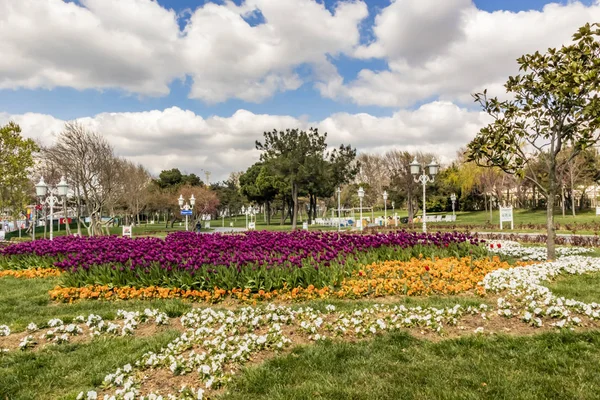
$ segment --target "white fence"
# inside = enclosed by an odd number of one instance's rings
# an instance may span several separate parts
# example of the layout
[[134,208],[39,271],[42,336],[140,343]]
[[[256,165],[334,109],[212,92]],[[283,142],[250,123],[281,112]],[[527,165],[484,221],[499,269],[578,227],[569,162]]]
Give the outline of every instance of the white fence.
[[425,218],[425,222],[455,222],[456,220],[456,215],[426,215]]

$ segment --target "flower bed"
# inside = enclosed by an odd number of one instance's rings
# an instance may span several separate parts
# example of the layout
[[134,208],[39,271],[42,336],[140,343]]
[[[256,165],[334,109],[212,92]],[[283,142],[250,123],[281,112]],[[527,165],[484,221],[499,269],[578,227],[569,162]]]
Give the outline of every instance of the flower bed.
[[[480,285],[490,292],[505,293],[498,300],[495,308],[482,304],[477,307],[463,307],[459,305],[445,308],[378,305],[355,311],[337,311],[333,305],[326,306],[326,313],[308,307],[295,310],[282,306],[250,307],[235,311],[220,311],[209,308],[193,310],[180,319],[187,332],[160,351],[147,353],[133,364],[128,364],[105,377],[103,384],[105,396],[121,399],[156,398],[170,394],[170,398],[182,400],[204,398],[229,381],[239,368],[259,353],[277,352],[304,337],[311,341],[335,338],[358,339],[408,328],[417,328],[421,333],[428,331],[443,333],[446,328],[455,326],[458,330],[466,328],[460,324],[469,317],[472,329],[466,333],[486,334],[485,324],[492,319],[497,331],[501,329],[497,319],[518,319],[532,330],[543,326],[559,328],[590,325],[600,320],[600,305],[556,297],[541,283],[560,274],[576,274],[600,271],[600,259],[580,256],[570,256],[558,261],[491,271],[483,279]],[[153,384],[150,390],[144,386],[157,376],[169,383],[158,389]],[[81,393],[81,398],[93,399],[100,395],[95,392]],[[193,374],[195,379],[178,379]],[[164,379],[165,373],[170,379]]]
[[29,268],[31,269],[17,270],[0,270],[0,278],[9,276],[9,277],[30,279],[37,278],[43,278],[61,276],[61,271],[55,268]]
[[409,261],[388,261],[369,264],[354,272],[342,281],[339,287],[316,287],[312,285],[292,288],[284,287],[278,290],[268,291],[261,290],[255,293],[248,289],[237,289],[227,290],[215,287],[211,290],[185,290],[177,288],[163,288],[154,286],[144,288],[120,287],[112,287],[104,285],[93,285],[80,288],[74,287],[57,287],[49,293],[53,300],[68,302],[80,299],[104,299],[111,300],[179,298],[212,303],[230,299],[242,301],[267,300],[276,299],[289,301],[333,298],[338,299],[372,298],[386,296],[405,295],[457,294],[475,290],[481,295],[484,289],[478,284],[488,272],[498,269],[505,269],[513,266],[496,257],[474,260],[469,257],[435,259],[416,258]]
[[[513,241],[490,241],[488,245],[490,252],[526,261],[530,260],[539,261],[547,260],[547,250],[545,247],[535,246],[529,246],[527,247]],[[556,256],[560,258],[561,257],[585,254],[593,251],[592,249],[583,247],[556,247]]]
[[254,292],[279,290],[287,287],[337,286],[362,265],[385,260],[408,260],[419,255],[434,257],[456,256],[461,257],[471,254],[478,257],[487,254],[487,249],[478,246],[479,241],[463,234],[455,233],[421,234],[404,232],[370,235],[311,232],[278,233],[272,232],[252,232],[241,235],[201,235],[183,232],[170,235],[165,239],[151,238],[130,239],[117,237],[87,238],[66,237],[48,241],[39,241],[15,244],[4,249],[0,261],[0,269],[16,269],[31,266],[55,266],[67,272],[63,277],[64,286],[81,287],[92,284],[125,287],[174,287],[185,290],[212,290],[216,287],[226,290],[241,288]]

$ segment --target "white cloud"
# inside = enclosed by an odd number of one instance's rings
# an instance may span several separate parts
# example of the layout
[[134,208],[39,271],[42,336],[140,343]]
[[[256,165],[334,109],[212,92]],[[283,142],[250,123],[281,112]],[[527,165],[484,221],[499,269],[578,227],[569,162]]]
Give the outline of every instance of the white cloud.
[[574,32],[583,24],[600,20],[600,2],[587,6],[575,0],[564,5],[551,3],[545,6],[541,12],[535,10],[515,13],[506,11],[485,12],[461,0],[441,1],[435,0],[396,0],[379,14],[373,29],[377,39],[368,45],[357,48],[356,57],[379,57],[388,61],[389,69],[384,71],[361,70],[355,80],[344,84],[340,75],[319,87],[323,96],[335,98],[348,98],[360,105],[375,105],[393,107],[403,107],[434,98],[467,103],[471,101],[470,93],[480,91],[485,88],[494,89],[494,94],[500,95],[504,93],[502,85],[510,75],[518,73],[517,58],[523,54],[539,51],[569,43]]
[[[367,114],[335,114],[321,121],[308,122],[290,116],[262,115],[240,109],[230,117],[214,117],[204,118],[192,112],[173,107],[160,111],[121,113],[105,113],[77,120],[82,124],[104,135],[115,148],[117,154],[143,164],[156,175],[160,170],[177,167],[185,171],[200,174],[202,170],[212,171],[212,180],[226,179],[230,172],[244,170],[259,158],[259,152],[254,149],[256,139],[261,141],[263,132],[275,129],[318,127],[321,132],[328,132],[328,145],[350,144],[362,152],[381,152],[392,149],[429,151],[439,154],[441,161],[448,161],[454,157],[456,150],[470,140],[487,120],[484,114],[463,109],[449,102],[432,102],[413,111],[405,110],[397,112],[390,117],[377,117]],[[62,129],[64,122],[49,115],[37,114],[9,115],[0,113],[0,125],[12,120],[20,124],[25,136],[40,139],[45,144],[51,144],[54,134]]]
[[[179,27],[176,13],[161,6],[155,0],[81,0],[82,5],[56,0],[0,0],[0,52],[4,55],[0,60],[0,89],[72,87],[78,89],[120,88],[128,92],[152,96],[166,95],[169,91],[169,84],[175,79],[191,75],[193,82],[189,96],[211,103],[237,98],[247,101],[261,101],[279,91],[294,90],[304,83],[294,71],[296,67],[306,64],[313,65],[320,69],[333,68],[326,58],[344,52],[350,53],[359,42],[358,24],[368,15],[366,5],[359,1],[340,2],[332,13],[314,0],[248,0],[240,7],[228,1],[223,4],[208,3],[192,11],[182,32]],[[252,27],[242,18],[260,10],[266,22]]]
[[82,0],[85,8],[72,3],[66,3],[61,0],[30,0],[8,1],[0,1],[0,54],[0,88],[50,88],[65,86],[79,89],[94,88],[101,89],[118,87],[132,92],[150,95],[163,95],[169,92],[168,84],[175,78],[184,76],[180,64],[167,62],[177,54],[180,46],[180,35],[175,13],[164,9],[154,2],[147,0]]
[[369,58],[373,57],[393,59],[402,58],[414,63],[429,59],[444,51],[448,44],[463,37],[462,24],[467,10],[471,10],[475,7],[470,0],[446,0],[442,1],[412,0],[392,0],[391,4],[382,11],[376,18],[373,30],[377,40],[369,45],[358,48],[355,53],[358,58]]

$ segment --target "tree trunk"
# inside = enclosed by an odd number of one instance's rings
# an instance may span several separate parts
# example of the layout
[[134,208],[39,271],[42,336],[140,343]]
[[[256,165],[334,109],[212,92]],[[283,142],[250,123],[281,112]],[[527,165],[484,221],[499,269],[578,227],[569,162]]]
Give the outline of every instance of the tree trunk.
[[576,215],[575,210],[575,206],[574,179],[573,173],[571,170],[569,174],[570,175],[570,179],[571,197],[571,206],[572,216],[575,217]]
[[286,209],[286,202],[285,198],[283,199],[282,200],[282,207],[281,220],[280,225],[284,225],[285,221]]
[[77,210],[76,214],[77,220],[77,234],[80,238],[82,236],[81,225],[81,197],[79,189],[77,191]]
[[549,182],[547,202],[547,259],[551,261],[555,260],[555,234],[556,236],[553,215],[554,206],[556,191],[556,165],[554,161],[549,169]]
[[487,195],[484,191],[483,195],[484,199],[484,210],[487,214],[488,208]]
[[493,221],[493,203],[492,205],[493,199],[493,197],[490,193],[489,200],[489,205],[490,219],[490,223],[494,222]]
[[308,195],[308,225],[311,225],[313,216],[313,208],[312,195],[310,192]]
[[562,213],[563,219],[565,216],[565,201],[564,186],[561,186],[561,203]]
[[266,221],[268,227],[270,225],[271,217],[271,210],[270,201],[267,201],[265,207]]
[[[407,200],[408,216],[408,220],[411,224],[412,223],[414,216],[414,210],[412,202],[412,190],[408,190],[407,193]],[[395,211],[394,209],[393,212]]]
[[296,230],[297,226],[298,212],[298,186],[296,182],[292,183],[292,200],[293,204],[292,219],[292,230]]

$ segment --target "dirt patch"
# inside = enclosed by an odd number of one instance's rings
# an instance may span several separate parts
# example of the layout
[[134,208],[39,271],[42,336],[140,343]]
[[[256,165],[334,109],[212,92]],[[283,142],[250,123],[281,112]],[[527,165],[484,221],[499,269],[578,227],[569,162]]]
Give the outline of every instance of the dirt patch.
[[[460,318],[456,326],[445,325],[442,331],[438,333],[429,329],[415,328],[403,328],[399,331],[406,332],[416,338],[436,342],[467,336],[476,335],[477,328],[484,328],[480,334],[485,336],[501,334],[516,336],[528,336],[558,330],[550,324],[558,319],[543,318],[544,325],[540,327],[534,327],[525,323],[516,317],[510,318],[502,317],[491,311],[484,319],[481,315],[465,315]],[[204,383],[196,370],[183,375],[175,375],[166,367],[141,371],[137,374],[141,379],[141,394],[146,395],[150,393],[164,394],[177,393],[182,386],[197,388],[204,388]],[[281,329],[284,336],[291,340],[291,345],[281,350],[263,350],[252,354],[249,360],[242,364],[227,364],[223,370],[228,373],[237,374],[241,369],[259,365],[275,357],[289,355],[296,346],[312,345],[316,342],[309,340],[309,334],[298,326],[300,321],[296,321],[293,325],[282,325]],[[370,340],[379,335],[388,333],[388,331],[381,331],[375,335],[370,334],[366,337],[355,336],[349,329],[347,334],[341,337],[330,336],[331,332],[321,329],[320,334],[325,334],[335,342],[345,341],[355,343]],[[600,329],[600,322],[582,317],[582,326],[574,327],[577,332]],[[333,314],[322,314],[323,326],[334,321],[337,317]],[[184,357],[192,351],[200,355],[204,350],[200,344],[183,353]],[[219,389],[206,391],[206,395],[213,396],[225,391],[227,387]],[[259,335],[267,333],[269,326],[263,326],[251,333]],[[104,391],[101,395],[113,393],[111,391]]]

